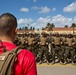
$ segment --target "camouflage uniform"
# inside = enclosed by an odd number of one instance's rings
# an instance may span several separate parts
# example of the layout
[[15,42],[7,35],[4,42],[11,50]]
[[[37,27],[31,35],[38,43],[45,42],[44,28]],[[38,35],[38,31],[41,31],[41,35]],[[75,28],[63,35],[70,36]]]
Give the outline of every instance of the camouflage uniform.
[[22,45],[24,45],[24,40],[25,42],[24,37],[21,36],[20,39]]
[[39,57],[39,53],[38,55],[40,48],[39,40],[41,38],[36,34],[34,36],[34,52],[36,59]]
[[13,43],[17,46],[21,45],[21,43],[18,37],[17,37]]
[[34,39],[33,34],[29,34],[29,37],[27,38],[28,48],[27,49],[34,53],[33,49],[34,51]]
[[26,50],[28,47],[28,41],[27,43],[28,39],[28,35],[26,33],[24,39],[24,45]]
[[52,54],[51,52],[52,56],[52,64],[56,63],[55,62],[55,57],[57,54],[57,58],[58,57],[60,62],[61,62],[62,56],[61,43],[62,45],[61,41],[62,43],[61,37],[60,39],[59,34],[56,34],[52,39]]
[[75,49],[73,48],[74,44],[74,41],[72,35],[68,35],[68,36],[65,40],[65,53],[64,60],[64,64],[68,63],[67,62],[68,55],[70,55],[70,57],[73,64],[74,62],[74,55]]
[[40,60],[39,64],[43,63],[42,62],[43,57],[45,54],[47,64],[49,64],[49,60],[48,53],[48,45],[47,41],[46,36],[44,33],[41,38],[40,36],[40,47],[41,45],[40,52]]

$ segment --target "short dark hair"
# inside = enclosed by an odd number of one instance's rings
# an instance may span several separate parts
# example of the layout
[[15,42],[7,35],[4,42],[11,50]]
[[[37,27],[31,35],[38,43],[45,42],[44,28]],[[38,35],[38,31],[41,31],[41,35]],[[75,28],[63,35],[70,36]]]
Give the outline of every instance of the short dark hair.
[[5,13],[1,15],[0,16],[0,35],[10,35],[12,30],[17,27],[17,20],[15,16],[10,13]]

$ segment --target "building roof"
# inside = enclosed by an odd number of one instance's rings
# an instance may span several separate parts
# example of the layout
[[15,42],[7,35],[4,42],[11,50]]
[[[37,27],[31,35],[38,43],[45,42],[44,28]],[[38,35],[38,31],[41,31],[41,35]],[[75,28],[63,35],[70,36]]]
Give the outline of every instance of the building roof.
[[[57,28],[53,28],[53,31],[72,31],[74,29],[73,28],[69,28],[63,27],[65,28],[58,27]],[[75,31],[76,29],[76,28],[74,28]]]

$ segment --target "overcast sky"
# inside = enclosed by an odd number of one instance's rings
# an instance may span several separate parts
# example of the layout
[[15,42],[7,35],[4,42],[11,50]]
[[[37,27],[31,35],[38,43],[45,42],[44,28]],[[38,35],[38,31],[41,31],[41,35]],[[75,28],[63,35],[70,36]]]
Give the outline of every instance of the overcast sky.
[[28,26],[28,23],[30,28],[31,27],[35,27],[35,29],[42,29],[42,27],[45,27],[47,23],[54,23],[56,27],[64,27],[65,25],[69,25],[69,27],[72,23],[76,23],[76,0],[0,0],[0,16],[3,12],[4,13],[8,12],[11,13],[16,16],[18,23],[18,28],[21,27],[23,27]]

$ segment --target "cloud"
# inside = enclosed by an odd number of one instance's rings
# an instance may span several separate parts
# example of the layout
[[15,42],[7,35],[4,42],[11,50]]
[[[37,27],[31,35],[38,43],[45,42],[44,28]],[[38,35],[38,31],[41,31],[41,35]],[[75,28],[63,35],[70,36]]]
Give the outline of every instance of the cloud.
[[56,11],[56,10],[55,6],[52,10],[52,11]]
[[[55,24],[55,27],[64,27],[65,25],[68,25],[70,27],[72,23],[76,23],[76,16],[72,18],[69,18],[62,15],[61,14],[58,14],[59,15],[53,16],[53,17],[48,16],[44,18],[43,17],[41,17],[37,19],[36,23],[34,24],[34,26],[40,28],[41,29],[42,27],[45,27],[47,25],[47,23],[54,23]],[[36,25],[35,25],[36,24]]]
[[51,9],[46,6],[42,7],[34,6],[35,7],[31,7],[33,8],[31,9],[38,10],[38,13],[45,13],[45,14],[50,12],[51,10],[51,12],[56,10],[56,8],[55,7]]
[[26,19],[28,18],[20,18],[18,21],[18,26],[20,27],[24,26],[23,27],[27,25],[28,24],[32,23],[33,21],[34,20],[30,18]]
[[42,26],[44,28],[47,24],[48,23],[54,23],[55,25],[55,27],[65,27],[63,26],[68,25],[70,27],[72,23],[76,23],[76,16],[72,18],[69,18],[64,16],[60,14],[59,14],[57,15],[56,15],[52,17],[49,16],[45,17],[39,17],[38,19],[34,20],[30,18],[27,19],[26,17],[25,19],[23,18],[19,19],[18,22],[18,23],[21,28],[22,25],[26,26],[24,25],[30,24],[28,25],[36,28],[34,29],[42,29]]
[[49,9],[46,5],[45,7],[41,7],[39,13],[49,13],[50,11],[50,7]]
[[35,6],[31,8],[35,10],[41,9],[39,7]]
[[[31,1],[36,2],[38,0],[33,0]],[[29,2],[30,1],[32,0],[25,0]]]
[[76,17],[72,18],[70,18],[63,16],[60,14],[57,15],[52,17],[51,22],[52,23],[53,23],[58,27],[64,27],[66,25],[71,26],[72,23],[76,23]]
[[76,2],[75,2],[71,3],[72,4],[65,6],[67,7],[64,7],[63,11],[66,12],[76,12]]
[[38,18],[35,24],[37,25],[35,27],[39,29],[41,29],[41,28],[46,26],[47,23],[50,23],[51,19],[50,16],[48,16],[44,18],[42,17]]
[[18,21],[18,27],[22,27],[23,25],[23,27],[27,25],[28,23],[29,25],[30,26],[35,27],[37,29],[42,29],[40,28],[47,26],[45,25],[51,21],[50,16],[48,16],[44,18],[42,17],[38,18],[36,21],[30,18],[26,19],[28,18],[23,19],[25,18],[20,18]]
[[24,7],[20,9],[20,11],[25,12],[29,12],[29,9]]
[[38,0],[33,0],[35,2]]
[[47,23],[51,21],[50,16],[48,16],[44,18],[42,17],[41,17],[38,19],[37,20],[38,23],[43,23],[43,24]]

